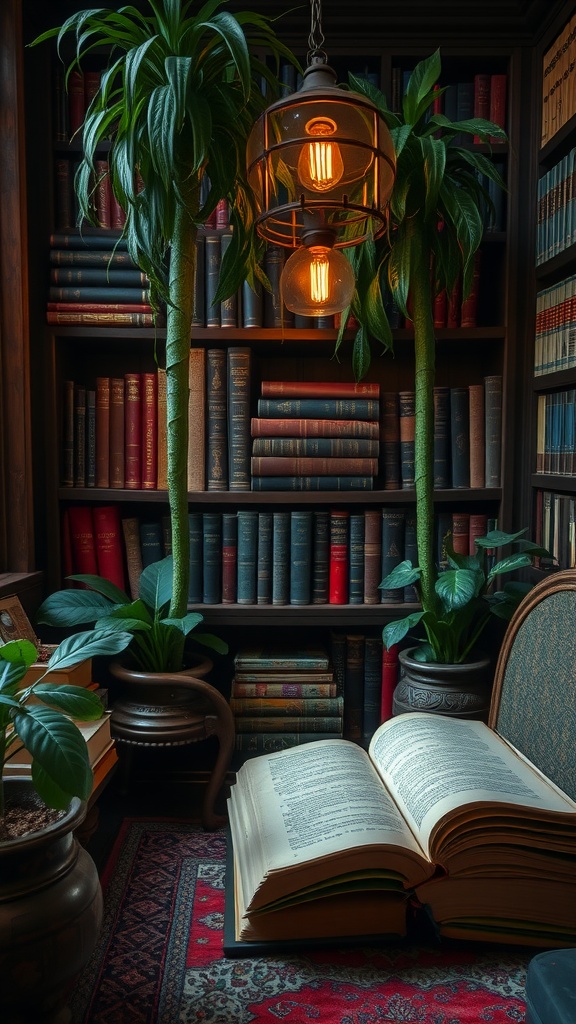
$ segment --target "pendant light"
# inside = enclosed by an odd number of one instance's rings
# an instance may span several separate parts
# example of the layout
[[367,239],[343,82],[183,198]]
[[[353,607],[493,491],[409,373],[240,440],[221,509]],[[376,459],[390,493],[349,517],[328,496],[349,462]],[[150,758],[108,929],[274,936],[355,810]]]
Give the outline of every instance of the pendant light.
[[323,315],[344,309],[350,303],[354,289],[354,276],[347,258],[337,250],[383,234],[386,226],[386,209],[394,182],[395,154],[390,132],[376,107],[366,96],[336,87],[336,74],[328,64],[323,47],[320,0],[311,0],[311,27],[306,68],[300,90],[270,105],[255,124],[247,144],[247,176],[258,206],[257,231],[270,244],[296,250],[284,267],[281,286],[287,308],[306,315]]

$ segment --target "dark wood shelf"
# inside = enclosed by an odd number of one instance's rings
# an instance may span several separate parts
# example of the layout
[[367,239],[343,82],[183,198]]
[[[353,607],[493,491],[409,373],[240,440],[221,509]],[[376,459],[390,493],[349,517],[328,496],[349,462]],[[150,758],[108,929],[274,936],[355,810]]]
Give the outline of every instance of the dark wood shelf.
[[566,387],[576,383],[576,366],[570,368],[536,376],[533,379],[533,391],[539,393],[544,391],[555,390],[562,387]]
[[[415,490],[334,491],[218,491],[191,492],[188,497],[191,505],[231,505],[235,507],[242,505],[295,505],[299,504],[332,505],[338,504],[355,505],[380,505],[413,503],[415,499]],[[98,503],[102,502],[135,503],[168,503],[168,491],[91,488],[60,488],[58,494],[61,501]],[[439,504],[453,504],[459,502],[495,502],[501,499],[501,488],[485,488],[481,489],[461,488],[434,491],[434,500]]]
[[265,625],[288,626],[325,626],[346,628],[372,626],[376,625],[383,627],[386,621],[418,610],[420,606],[416,604],[342,605],[306,605],[302,606],[286,605],[242,605],[234,604],[214,605],[194,604],[188,606],[189,611],[202,613],[205,625],[216,626],[261,626]]
[[548,474],[533,474],[531,478],[531,483],[534,488],[546,490],[551,490],[569,493],[576,493],[576,477],[564,475]]

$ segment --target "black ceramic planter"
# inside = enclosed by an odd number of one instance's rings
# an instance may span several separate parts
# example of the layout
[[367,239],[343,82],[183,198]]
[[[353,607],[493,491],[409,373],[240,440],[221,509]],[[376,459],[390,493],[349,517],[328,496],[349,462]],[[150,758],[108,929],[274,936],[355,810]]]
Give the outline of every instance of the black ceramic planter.
[[414,711],[422,711],[454,717],[487,721],[493,674],[490,658],[479,653],[475,659],[458,664],[448,664],[421,662],[414,659],[411,653],[416,648],[410,648],[399,653],[400,670],[399,680],[393,695],[393,715]]

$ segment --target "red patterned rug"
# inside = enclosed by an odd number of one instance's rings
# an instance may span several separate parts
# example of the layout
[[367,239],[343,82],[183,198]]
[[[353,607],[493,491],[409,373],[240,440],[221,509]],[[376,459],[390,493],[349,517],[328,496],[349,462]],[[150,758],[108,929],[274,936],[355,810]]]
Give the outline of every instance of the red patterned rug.
[[156,820],[125,820],[103,876],[105,895],[105,922],[99,946],[74,993],[71,1024],[295,1024],[482,1024],[516,1024],[525,1020],[524,985],[527,962],[533,954],[505,947],[485,949],[416,945],[372,946],[250,958],[225,958],[222,954],[226,844],[225,833],[205,833],[193,824]]

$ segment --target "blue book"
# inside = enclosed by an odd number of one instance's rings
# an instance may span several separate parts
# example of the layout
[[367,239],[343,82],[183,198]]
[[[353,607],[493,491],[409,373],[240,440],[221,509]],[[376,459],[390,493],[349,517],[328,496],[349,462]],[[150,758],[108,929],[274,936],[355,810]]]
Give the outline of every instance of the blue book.
[[237,512],[238,522],[238,562],[237,585],[237,604],[256,604],[257,598],[256,572],[257,556],[258,521],[258,512],[249,510],[241,510]]
[[329,595],[329,512],[318,510],[314,512],[313,535],[312,573],[312,604],[328,604]]
[[283,605],[289,603],[290,587],[290,512],[273,512],[272,562],[272,605]]
[[189,513],[188,519],[189,525],[189,538],[190,550],[189,563],[190,567],[188,601],[194,604],[203,602],[203,519],[201,513]]
[[163,544],[163,530],[161,520],[156,521],[144,522],[140,523],[140,538],[142,561],[143,568],[162,559],[164,555]]
[[252,477],[252,491],[333,491],[372,490],[374,482],[373,476],[298,476],[294,477],[284,476],[263,476],[259,477]]
[[344,399],[300,398],[259,398],[258,403],[257,415],[261,418],[297,418],[379,420],[379,401],[375,399],[354,398]]
[[[404,547],[406,510],[402,507],[389,506],[382,509],[382,581],[404,558]],[[381,603],[403,603],[403,591],[399,589],[387,589],[380,587]]]
[[222,518],[221,513],[203,513],[203,604],[221,604],[222,570]]
[[382,650],[383,646],[381,637],[366,636],[364,640],[364,680],[363,691],[364,695],[363,714],[363,727],[362,745],[367,749],[374,733],[380,724],[381,714],[382,666]]
[[307,605],[311,603],[312,534],[313,516],[311,511],[294,510],[290,514],[290,605]]
[[465,387],[451,387],[450,392],[451,460],[452,470],[452,488],[470,488],[470,432],[469,409],[469,389]]
[[271,604],[272,600],[272,544],[273,516],[272,512],[258,512],[257,564],[257,604]]
[[364,513],[351,513],[349,521],[349,604],[363,604],[364,600]]
[[222,603],[232,604],[237,602],[238,541],[238,517],[236,512],[223,512],[222,517]]

